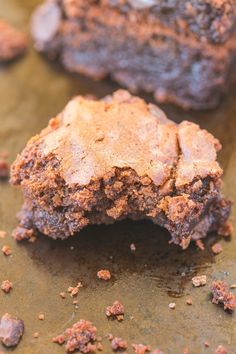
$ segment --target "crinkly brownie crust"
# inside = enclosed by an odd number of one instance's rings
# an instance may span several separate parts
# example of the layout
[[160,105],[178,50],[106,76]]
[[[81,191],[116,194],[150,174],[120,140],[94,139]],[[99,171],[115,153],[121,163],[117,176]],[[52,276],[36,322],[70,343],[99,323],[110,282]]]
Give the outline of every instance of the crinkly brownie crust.
[[[236,16],[234,8],[235,4],[228,1],[207,0],[209,1],[161,1],[152,6],[155,0],[114,1],[48,0],[37,9],[32,20],[32,32],[35,42],[36,49],[50,57],[57,57],[68,71],[84,74],[96,79],[101,79],[109,75],[123,86],[127,87],[133,91],[142,90],[153,93],[156,99],[161,102],[174,102],[186,108],[202,109],[216,107],[229,85],[234,79],[232,74],[236,61],[236,43],[234,25]],[[212,38],[224,41],[224,44],[216,44]],[[227,23],[231,29],[226,31]],[[190,17],[184,14],[188,10]]]
[[132,219],[149,219],[170,231],[173,241],[186,249],[191,239],[198,239],[206,236],[207,232],[219,229],[227,221],[230,210],[230,202],[221,197],[220,188],[222,171],[216,160],[216,154],[220,147],[218,140],[195,124],[185,121],[178,125],[169,120],[157,106],[145,103],[142,99],[132,96],[126,91],[120,90],[100,101],[90,100],[79,96],[70,101],[63,112],[49,122],[49,126],[29,141],[26,147],[16,160],[11,169],[11,184],[21,187],[25,200],[21,215],[20,225],[29,229],[36,229],[53,238],[65,238],[76,233],[89,224],[111,223],[128,217]]

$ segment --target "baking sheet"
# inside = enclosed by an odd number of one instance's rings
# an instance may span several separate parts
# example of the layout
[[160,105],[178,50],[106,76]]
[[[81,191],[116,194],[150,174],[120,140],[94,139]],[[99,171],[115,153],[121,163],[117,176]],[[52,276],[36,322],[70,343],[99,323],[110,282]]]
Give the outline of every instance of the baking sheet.
[[[20,208],[22,201],[21,193],[6,183],[0,183],[0,229],[7,231],[7,238],[0,241],[0,247],[7,243],[13,250],[13,256],[7,257],[0,254],[0,280],[9,279],[14,283],[14,288],[9,295],[0,292],[0,315],[8,312],[23,319],[25,323],[25,333],[21,342],[13,352],[27,354],[64,353],[64,348],[52,343],[51,338],[60,333],[67,327],[82,318],[90,320],[97,326],[99,335],[104,336],[109,332],[122,337],[130,343],[144,343],[161,349],[167,354],[181,354],[185,348],[189,348],[190,354],[213,353],[215,348],[220,344],[228,348],[230,354],[236,354],[236,315],[230,315],[224,312],[222,307],[211,304],[209,290],[211,281],[217,278],[223,279],[230,284],[236,283],[236,238],[221,241],[224,250],[219,256],[213,256],[209,248],[217,239],[216,235],[210,235],[205,241],[206,249],[203,253],[193,245],[184,252],[177,247],[168,244],[169,237],[167,232],[149,222],[136,222],[126,221],[110,226],[88,227],[78,235],[64,242],[51,240],[43,235],[34,243],[17,243],[9,237],[17,223],[15,215]],[[117,88],[116,84],[109,81],[95,82],[80,76],[66,74],[56,63],[49,63],[35,52],[31,43],[27,56],[9,65],[0,67],[0,151],[8,150],[11,163],[28,139],[47,125],[48,119],[57,114],[73,95],[91,93],[101,97]],[[211,112],[187,113],[171,106],[163,106],[169,117],[177,121],[187,119],[197,122],[221,140],[223,146],[219,159],[225,170],[224,179],[224,193],[236,202],[236,141],[235,137],[236,121],[236,91],[234,87],[217,110]],[[30,15],[33,9],[40,1],[36,0],[0,0],[0,17],[27,31]],[[106,306],[111,305],[117,299],[125,305],[125,320],[121,323],[108,320],[104,313]],[[70,295],[64,300],[58,295],[72,285],[76,285],[79,280],[84,284],[78,295],[78,309],[74,306]],[[192,288],[191,279],[195,274],[207,274],[208,284],[202,288]],[[112,280],[108,282],[98,281],[96,271],[106,268],[112,272]],[[103,339],[104,353],[112,353],[109,340]],[[135,254],[130,251],[129,243],[135,243],[137,248]],[[171,302],[176,302],[176,310],[170,310],[167,305]],[[45,314],[45,321],[39,321],[37,315],[41,312]],[[190,296],[194,302],[192,306],[186,305],[186,300]],[[37,340],[32,337],[33,332],[39,332],[40,336]],[[204,347],[205,340],[211,344],[209,348]],[[233,209],[232,220],[235,226],[235,213]],[[151,96],[144,96],[147,100],[151,101]],[[129,346],[128,353],[134,352]],[[6,348],[0,347],[6,353]]]

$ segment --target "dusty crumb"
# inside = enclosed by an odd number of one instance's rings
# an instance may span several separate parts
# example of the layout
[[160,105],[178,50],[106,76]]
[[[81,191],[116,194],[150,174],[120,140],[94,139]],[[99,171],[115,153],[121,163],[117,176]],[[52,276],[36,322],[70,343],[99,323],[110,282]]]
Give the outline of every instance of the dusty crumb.
[[80,321],[76,323],[70,328],[66,329],[63,334],[53,338],[53,342],[61,344],[66,343],[65,347],[66,351],[71,352],[77,350],[83,353],[96,352],[96,346],[94,343],[96,340],[96,334],[97,330],[95,326],[89,321],[84,320],[80,320]]
[[175,309],[176,305],[176,303],[172,302],[173,303],[169,303],[168,307],[171,309]]
[[112,306],[108,306],[106,309],[106,313],[107,317],[115,317],[119,320],[123,320],[124,312],[125,311],[124,307],[119,301],[115,301]]
[[211,291],[213,296],[212,301],[212,303],[217,304],[221,303],[224,307],[224,310],[228,310],[230,312],[234,311],[234,310],[236,307],[236,299],[235,295],[231,292],[228,286],[224,281],[219,280],[212,282]]
[[12,290],[13,286],[12,282],[11,282],[8,280],[4,280],[1,285],[1,290],[2,290],[6,293],[8,293]]
[[23,334],[24,330],[24,325],[23,321],[14,317],[7,313],[1,318],[0,323],[0,339],[3,344],[8,347],[12,347],[17,345],[19,342]]
[[216,354],[228,354],[228,351],[221,345],[220,345],[216,348],[215,353]]
[[71,285],[67,290],[67,292],[70,293],[70,296],[73,297],[77,295],[79,291],[80,288],[84,286],[81,284],[83,283],[79,282],[78,283],[75,287],[71,287]]
[[219,243],[214,244],[211,248],[213,253],[216,255],[222,252],[223,249],[221,244]]
[[116,337],[114,338],[113,338],[111,342],[111,346],[112,350],[116,351],[119,350],[123,350],[127,349],[127,341],[122,339],[123,338]]
[[4,245],[2,248],[2,251],[4,255],[8,256],[12,254],[12,250],[11,249],[8,245]]
[[204,344],[204,346],[208,348],[209,346],[210,348],[210,345],[208,341],[205,341]]
[[44,320],[45,319],[45,315],[42,313],[41,312],[38,316],[39,321],[40,320]]
[[55,343],[60,344],[60,345],[65,343],[66,339],[65,335],[64,334],[60,334],[62,335],[59,335],[53,338],[52,341]]
[[103,345],[101,343],[97,343],[97,350],[99,351],[103,351]]
[[218,229],[218,233],[219,235],[224,237],[228,237],[232,234],[233,230],[233,226],[231,222],[229,221],[228,220],[225,224]]
[[64,292],[62,292],[59,294],[62,299],[65,299],[66,297],[66,293]]
[[0,237],[1,239],[5,238],[7,233],[5,232],[7,231],[1,230],[0,231]]
[[9,176],[9,165],[5,158],[0,158],[0,180],[3,179],[7,179]]
[[36,235],[34,230],[32,229],[28,229],[24,227],[20,226],[18,226],[13,230],[12,235],[13,238],[18,241],[27,240],[31,242],[35,242],[36,240]]
[[107,335],[108,340],[110,341],[114,338],[113,334],[109,333]]
[[151,351],[151,347],[149,345],[137,344],[132,344],[132,348],[133,348],[135,353],[138,354],[144,354]]
[[196,240],[195,242],[198,248],[202,251],[206,250],[205,249],[205,247],[202,241],[203,240]]
[[133,252],[137,251],[136,250],[136,245],[133,243],[131,243],[130,246],[130,250]]
[[196,287],[198,287],[206,285],[207,279],[206,275],[202,275],[200,276],[196,276],[192,278],[192,284]]
[[186,304],[189,305],[193,305],[193,302],[191,298],[190,298],[186,300]]
[[34,334],[33,332],[33,338],[38,338],[39,336],[39,332],[35,332]]
[[97,276],[98,278],[103,280],[107,280],[111,279],[111,274],[109,270],[101,270],[97,272]]

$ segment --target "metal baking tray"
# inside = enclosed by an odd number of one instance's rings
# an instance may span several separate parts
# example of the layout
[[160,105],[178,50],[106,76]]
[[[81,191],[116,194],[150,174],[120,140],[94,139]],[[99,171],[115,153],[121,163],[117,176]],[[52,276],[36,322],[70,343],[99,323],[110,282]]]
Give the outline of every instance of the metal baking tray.
[[[22,198],[20,191],[13,188],[7,183],[0,183],[0,229],[7,231],[7,238],[0,240],[0,247],[7,243],[14,251],[11,257],[0,256],[0,280],[9,279],[15,284],[11,293],[7,295],[0,291],[0,316],[7,312],[22,318],[25,324],[25,333],[22,340],[13,352],[25,354],[49,354],[65,353],[64,348],[52,343],[51,339],[78,320],[84,318],[92,321],[97,328],[99,335],[104,336],[109,332],[122,337],[130,343],[139,343],[150,344],[154,350],[157,346],[166,354],[181,354],[186,347],[190,354],[212,353],[220,343],[227,348],[230,354],[236,354],[236,316],[225,313],[222,307],[211,304],[209,288],[212,280],[223,279],[230,284],[236,283],[236,239],[233,235],[230,240],[222,239],[223,252],[217,256],[212,255],[210,247],[218,238],[213,233],[205,240],[206,250],[201,251],[193,244],[186,252],[173,245],[168,245],[169,236],[167,232],[149,222],[138,222],[124,221],[111,226],[98,226],[88,227],[78,235],[65,241],[54,241],[44,236],[39,237],[35,243],[16,243],[11,237],[11,232],[17,223],[15,215],[21,206]],[[81,76],[67,74],[57,63],[50,63],[36,53],[31,42],[29,50],[23,58],[8,65],[0,66],[0,151],[8,150],[11,163],[30,137],[46,126],[49,119],[57,114],[71,97],[78,94],[94,94],[101,97],[115,90],[118,86],[110,81],[96,82]],[[223,149],[219,156],[220,162],[224,169],[224,193],[232,199],[236,201],[236,184],[235,180],[236,166],[236,88],[233,87],[218,109],[210,112],[185,112],[173,106],[161,106],[170,117],[176,121],[187,119],[196,122],[214,134],[223,143]],[[0,0],[0,17],[28,32],[30,15],[40,0]],[[123,322],[107,320],[104,308],[119,299],[126,306],[125,318]],[[70,285],[76,285],[79,280],[84,284],[78,295],[78,309],[74,306],[70,295],[64,300],[60,298],[59,293],[66,290]],[[195,274],[206,274],[208,278],[207,286],[200,288],[192,288],[191,279]],[[112,280],[108,282],[97,280],[96,271],[106,268],[112,272]],[[103,339],[104,353],[112,353],[109,340]],[[137,248],[135,254],[130,251],[130,243],[135,243]],[[176,303],[176,310],[170,310],[168,305],[171,301]],[[41,312],[45,314],[45,321],[39,321],[37,315]],[[186,300],[190,296],[194,302],[192,306],[186,305]],[[35,331],[40,333],[38,340],[31,336]],[[232,220],[235,225],[235,210],[233,209]],[[205,340],[211,344],[209,348],[204,347]],[[127,353],[134,353],[130,346]],[[150,102],[153,97],[145,96]],[[7,352],[1,345],[0,350]]]

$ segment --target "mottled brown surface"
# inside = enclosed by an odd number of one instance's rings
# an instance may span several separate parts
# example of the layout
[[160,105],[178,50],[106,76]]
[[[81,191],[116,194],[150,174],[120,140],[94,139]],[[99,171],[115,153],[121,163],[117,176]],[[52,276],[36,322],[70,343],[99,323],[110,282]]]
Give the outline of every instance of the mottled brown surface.
[[[54,241],[42,236],[34,243],[18,243],[9,236],[17,223],[15,215],[22,205],[22,198],[20,193],[6,183],[0,183],[0,229],[7,231],[7,236],[0,240],[0,250],[4,244],[9,244],[13,251],[12,256],[6,257],[1,254],[0,259],[2,279],[10,279],[15,287],[9,296],[0,291],[0,314],[11,313],[24,320],[26,330],[21,341],[14,351],[15,354],[65,354],[64,347],[52,343],[51,339],[82,318],[91,320],[98,329],[98,336],[106,337],[109,332],[126,340],[130,343],[149,343],[153,349],[158,348],[166,354],[182,353],[184,348],[188,347],[191,354],[213,353],[220,344],[227,349],[228,354],[234,354],[236,344],[235,333],[235,313],[231,315],[223,311],[223,307],[211,304],[209,287],[213,279],[221,279],[230,284],[235,284],[236,266],[235,262],[236,240],[234,231],[231,238],[222,238],[223,252],[217,256],[212,255],[211,247],[218,239],[214,233],[204,240],[205,251],[201,251],[193,244],[184,252],[176,246],[168,244],[169,236],[165,231],[149,222],[135,222],[125,221],[109,226],[89,227],[78,236],[62,242]],[[92,93],[101,97],[114,91],[117,87],[108,80],[98,83],[81,77],[69,76],[57,66],[51,65],[35,53],[31,47],[28,54],[22,60],[0,69],[0,151],[9,150],[9,162],[12,162],[25,145],[28,139],[46,126],[50,117],[54,117],[74,95]],[[210,113],[185,113],[170,106],[163,106],[166,113],[177,122],[183,119],[193,121],[209,131],[221,141],[223,148],[219,155],[219,160],[225,172],[223,178],[224,194],[236,201],[235,177],[236,171],[236,143],[235,139],[236,91],[232,90],[218,110]],[[0,15],[24,31],[27,27],[29,16],[40,0],[0,0]],[[126,312],[124,321],[120,322],[108,320],[104,313],[106,307],[116,299],[124,304]],[[72,285],[76,285],[80,280],[84,285],[77,297],[78,309],[72,304],[73,300],[69,295],[64,300],[58,295]],[[191,282],[192,276],[206,274],[209,286],[198,288],[193,287]],[[102,268],[111,270],[112,278],[109,282],[103,282],[97,278],[97,271]],[[111,353],[110,341],[104,339],[102,342],[104,349],[102,353]],[[176,309],[171,311],[168,307],[169,302],[176,302]],[[41,312],[45,314],[45,321],[39,321],[37,315]],[[130,243],[136,244],[136,252],[130,252]],[[193,300],[193,306],[185,305],[188,298]],[[234,227],[236,214],[233,207],[232,218]],[[36,331],[40,334],[36,340],[32,336]],[[204,347],[205,340],[211,345],[208,349]],[[0,351],[7,351],[0,345]],[[236,289],[230,290],[236,295]]]

